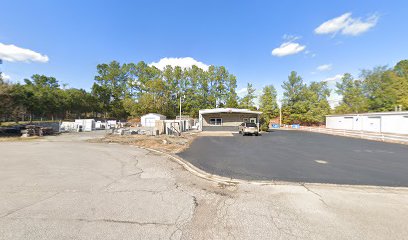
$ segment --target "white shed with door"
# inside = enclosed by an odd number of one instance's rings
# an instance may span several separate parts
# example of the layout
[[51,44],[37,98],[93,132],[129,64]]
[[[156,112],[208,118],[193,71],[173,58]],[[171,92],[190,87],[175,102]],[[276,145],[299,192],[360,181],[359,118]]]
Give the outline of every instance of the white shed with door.
[[80,127],[82,131],[91,131],[95,130],[95,120],[93,119],[75,119],[75,125],[76,123],[77,127]]
[[166,116],[160,114],[154,113],[149,113],[147,114],[142,116],[141,119],[141,125],[145,127],[155,127],[155,124],[156,120],[165,120],[166,118]]
[[408,134],[408,111],[402,112],[384,112],[356,114],[334,115],[330,115],[326,116],[326,128],[339,129],[374,132],[394,133],[399,134]]

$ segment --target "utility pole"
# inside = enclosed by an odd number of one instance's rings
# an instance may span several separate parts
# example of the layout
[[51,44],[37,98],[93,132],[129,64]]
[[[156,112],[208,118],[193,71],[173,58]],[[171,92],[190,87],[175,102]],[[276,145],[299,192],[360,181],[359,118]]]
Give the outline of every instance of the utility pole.
[[181,94],[179,91],[180,104],[179,105],[179,120],[181,121],[182,107],[182,101],[181,97],[182,99]]
[[281,106],[279,109],[279,128],[282,124],[282,115]]
[[281,111],[282,107],[282,99],[277,99],[278,104],[279,108],[279,127],[281,127],[282,123],[282,109]]
[[182,95],[180,91],[179,94],[179,102],[180,100],[179,105],[179,121],[180,135],[182,131],[182,125],[181,127],[182,121]]

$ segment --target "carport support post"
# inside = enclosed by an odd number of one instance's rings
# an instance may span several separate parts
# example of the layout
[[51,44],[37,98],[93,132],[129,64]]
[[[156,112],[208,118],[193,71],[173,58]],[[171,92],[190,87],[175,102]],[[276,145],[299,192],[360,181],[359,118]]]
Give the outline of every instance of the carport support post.
[[258,132],[259,134],[259,114],[257,114],[257,122]]

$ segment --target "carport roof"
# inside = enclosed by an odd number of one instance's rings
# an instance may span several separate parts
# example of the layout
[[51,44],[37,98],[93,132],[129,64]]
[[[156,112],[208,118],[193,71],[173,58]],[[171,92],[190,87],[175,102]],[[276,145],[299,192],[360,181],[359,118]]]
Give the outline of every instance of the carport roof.
[[254,111],[247,109],[228,108],[216,108],[214,109],[205,109],[199,110],[199,114],[202,115],[202,114],[219,113],[245,113],[258,114],[262,114],[262,112],[258,111]]
[[364,116],[381,115],[408,115],[408,111],[393,111],[391,112],[375,112],[354,114],[340,114],[330,115],[326,115],[326,117],[334,117],[351,116]]

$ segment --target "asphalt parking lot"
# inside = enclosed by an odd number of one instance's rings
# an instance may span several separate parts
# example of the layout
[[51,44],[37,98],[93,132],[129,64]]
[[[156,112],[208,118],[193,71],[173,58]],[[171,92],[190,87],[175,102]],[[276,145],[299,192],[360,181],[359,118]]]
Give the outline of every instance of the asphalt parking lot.
[[258,137],[252,136],[242,136],[237,134],[232,137],[201,137],[195,140],[189,149],[179,155],[196,166],[208,172],[227,177],[251,180],[273,180],[302,182],[386,186],[408,186],[408,146],[402,145],[314,133],[299,131],[291,131],[277,130]]

